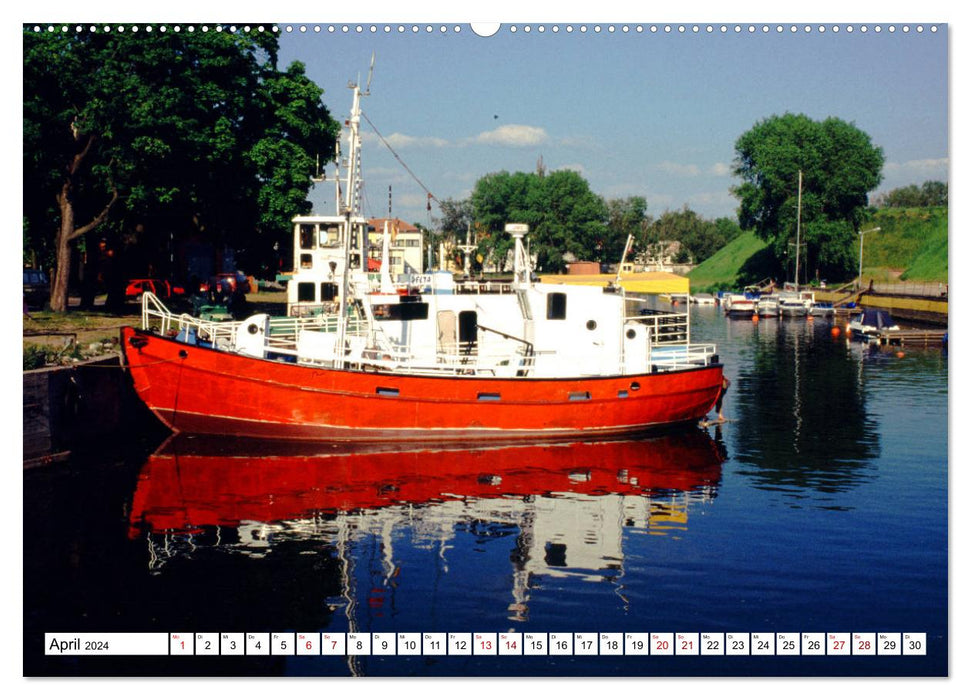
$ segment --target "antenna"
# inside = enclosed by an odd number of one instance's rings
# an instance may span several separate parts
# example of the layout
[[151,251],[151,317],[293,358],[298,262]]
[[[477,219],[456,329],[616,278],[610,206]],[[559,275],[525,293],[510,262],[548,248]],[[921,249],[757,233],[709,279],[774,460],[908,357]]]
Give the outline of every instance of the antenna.
[[326,178],[325,174],[322,173],[320,167],[320,157],[319,152],[316,155],[316,160],[315,175],[311,177],[312,182],[316,183],[323,182]]
[[375,60],[375,54],[372,50],[372,55],[370,64],[369,69],[366,87],[364,94],[369,96],[371,80],[373,76],[373,72]]

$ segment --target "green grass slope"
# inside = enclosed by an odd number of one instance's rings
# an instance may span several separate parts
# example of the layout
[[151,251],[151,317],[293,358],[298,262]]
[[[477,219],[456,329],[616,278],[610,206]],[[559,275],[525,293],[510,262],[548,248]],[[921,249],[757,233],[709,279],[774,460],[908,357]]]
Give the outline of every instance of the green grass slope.
[[697,292],[711,290],[733,288],[742,268],[754,257],[766,249],[768,244],[756,236],[754,232],[749,231],[742,234],[695,268],[688,274],[691,290]]
[[[864,231],[879,227],[881,231],[865,235],[863,279],[889,283],[898,280],[916,282],[948,282],[948,207],[921,207],[917,208],[887,208],[875,212],[871,220],[862,226]],[[691,290],[695,292],[737,288],[777,274],[778,265],[765,242],[751,232],[744,233],[689,273]]]
[[919,208],[891,208],[879,210],[868,223],[864,225],[864,230],[879,227],[880,231],[866,236],[864,240],[864,278],[869,270],[884,269],[901,272],[899,279],[913,281],[946,281],[948,272],[948,207],[923,207]]

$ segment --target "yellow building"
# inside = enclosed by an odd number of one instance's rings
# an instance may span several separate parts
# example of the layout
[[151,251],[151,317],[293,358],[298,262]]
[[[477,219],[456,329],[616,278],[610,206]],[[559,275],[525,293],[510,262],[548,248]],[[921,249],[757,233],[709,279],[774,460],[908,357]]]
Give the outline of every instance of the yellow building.
[[[621,273],[620,286],[627,292],[636,294],[663,295],[689,295],[689,279],[669,272],[650,272],[628,273]],[[541,275],[541,282],[555,284],[574,284],[590,286],[604,286],[616,282],[617,274],[598,274],[594,275]]]

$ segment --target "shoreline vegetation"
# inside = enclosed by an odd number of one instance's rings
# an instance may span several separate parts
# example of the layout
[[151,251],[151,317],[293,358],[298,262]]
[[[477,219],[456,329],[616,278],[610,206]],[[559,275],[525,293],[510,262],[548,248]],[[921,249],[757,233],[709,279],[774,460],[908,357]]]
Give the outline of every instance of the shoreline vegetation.
[[[861,228],[866,231],[876,228],[881,230],[864,237],[862,279],[866,285],[872,279],[875,284],[946,285],[948,281],[948,206],[928,207],[889,207],[877,210]],[[774,278],[780,282],[777,264],[768,243],[748,230],[693,269],[688,275],[693,292],[711,292],[730,289],[739,289],[767,278]],[[838,287],[852,280],[825,280],[828,288]],[[800,273],[800,285],[813,286],[814,279],[806,280]]]

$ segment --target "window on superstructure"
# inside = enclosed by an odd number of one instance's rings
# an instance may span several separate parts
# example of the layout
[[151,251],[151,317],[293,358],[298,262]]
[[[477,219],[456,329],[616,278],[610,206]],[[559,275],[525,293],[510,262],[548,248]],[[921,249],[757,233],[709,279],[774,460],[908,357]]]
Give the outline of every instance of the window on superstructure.
[[315,285],[311,282],[302,282],[297,284],[297,292],[298,302],[316,302],[314,295],[315,291]]
[[313,249],[315,245],[316,232],[314,224],[301,224],[299,229],[300,237],[300,247],[303,249]]
[[561,292],[555,292],[547,294],[547,320],[564,320],[566,317],[566,294]]
[[312,268],[312,254],[300,254],[300,267],[303,269],[307,269]]
[[336,283],[325,282],[321,284],[321,301],[326,302],[336,300],[338,292]]
[[340,232],[339,225],[335,224],[329,224],[321,226],[320,247],[333,247],[340,244]]

